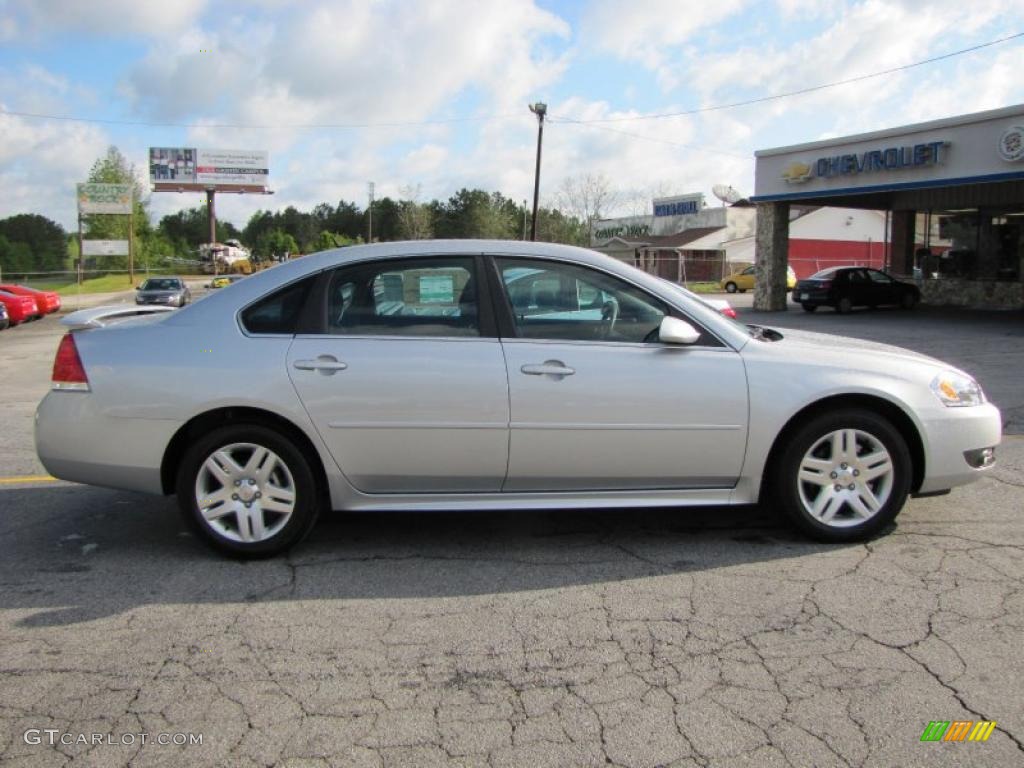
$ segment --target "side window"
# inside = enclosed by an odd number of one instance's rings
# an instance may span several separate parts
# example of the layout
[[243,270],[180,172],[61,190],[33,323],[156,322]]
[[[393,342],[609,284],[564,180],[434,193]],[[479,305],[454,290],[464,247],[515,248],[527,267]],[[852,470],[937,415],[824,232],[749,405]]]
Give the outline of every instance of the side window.
[[474,260],[470,257],[441,257],[399,261],[387,260],[338,268],[332,275],[328,290],[327,313],[327,333],[338,335],[458,336],[481,336]]
[[314,275],[289,285],[257,301],[242,312],[241,321],[244,328],[251,334],[295,334],[300,316],[310,291],[317,277]]
[[523,338],[559,340],[608,341],[635,343],[657,341],[657,331],[668,308],[655,298],[619,279],[591,269],[563,263],[512,259],[496,259],[498,270],[512,309],[517,336]]
[[892,279],[888,275],[876,270],[868,270],[868,275],[873,283],[888,285],[892,283]]
[[754,266],[750,266],[744,270],[742,274],[747,275],[754,275],[756,271],[755,267]]

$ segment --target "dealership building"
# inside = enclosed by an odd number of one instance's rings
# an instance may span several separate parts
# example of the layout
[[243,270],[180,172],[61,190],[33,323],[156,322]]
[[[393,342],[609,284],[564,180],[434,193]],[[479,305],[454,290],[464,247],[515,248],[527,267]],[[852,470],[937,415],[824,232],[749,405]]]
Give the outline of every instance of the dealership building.
[[885,218],[884,260],[893,274],[918,280],[926,303],[1024,308],[1024,104],[897,128],[756,152],[755,195],[750,199],[757,205],[755,258],[759,276],[755,293],[755,308],[778,311],[786,307],[786,269],[791,250],[789,241],[794,208],[837,208],[881,211]]

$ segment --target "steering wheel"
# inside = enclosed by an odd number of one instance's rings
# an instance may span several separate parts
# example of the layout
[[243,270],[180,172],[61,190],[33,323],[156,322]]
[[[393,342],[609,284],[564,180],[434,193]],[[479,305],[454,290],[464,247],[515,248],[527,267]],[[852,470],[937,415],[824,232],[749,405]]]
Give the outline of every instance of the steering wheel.
[[606,339],[610,338],[614,331],[615,325],[619,315],[619,304],[617,300],[613,298],[608,300],[602,305],[601,312],[602,325],[601,326],[601,338]]

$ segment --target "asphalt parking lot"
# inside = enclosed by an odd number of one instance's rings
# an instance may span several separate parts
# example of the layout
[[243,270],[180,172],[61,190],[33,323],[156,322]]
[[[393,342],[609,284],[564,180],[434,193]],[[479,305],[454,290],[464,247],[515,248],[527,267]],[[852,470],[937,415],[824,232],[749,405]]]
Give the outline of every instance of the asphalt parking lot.
[[[735,299],[745,321],[857,335],[919,349],[972,371],[1004,412],[1007,434],[996,468],[986,479],[944,497],[912,500],[887,535],[865,545],[824,546],[800,539],[767,510],[331,515],[287,559],[242,563],[219,558],[186,533],[171,499],[24,478],[42,475],[31,444],[31,415],[45,391],[59,332],[54,317],[0,333],[0,552],[0,761],[3,765],[670,766],[1024,766],[1024,437],[1024,386],[1024,318],[1017,314],[937,311],[763,315],[742,307],[749,294]],[[985,743],[921,743],[922,731],[933,721],[997,721]],[[158,734],[202,735],[202,745],[155,744]],[[105,735],[100,744],[61,744],[60,736],[96,733]],[[56,745],[30,737],[29,730],[56,729]]]

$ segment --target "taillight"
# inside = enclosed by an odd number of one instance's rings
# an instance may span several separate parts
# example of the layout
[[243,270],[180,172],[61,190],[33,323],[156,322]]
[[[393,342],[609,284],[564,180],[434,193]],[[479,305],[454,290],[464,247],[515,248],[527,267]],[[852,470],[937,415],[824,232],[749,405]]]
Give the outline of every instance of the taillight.
[[52,389],[57,390],[89,391],[90,389],[86,373],[80,359],[72,333],[66,333],[59,343],[54,362],[52,377]]
[[736,319],[737,315],[736,311],[731,307],[727,307],[720,310],[720,313],[725,316],[732,319]]

